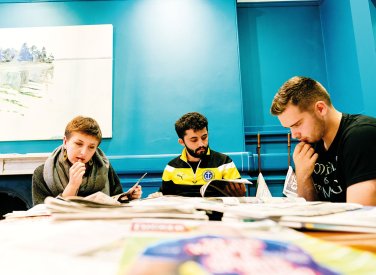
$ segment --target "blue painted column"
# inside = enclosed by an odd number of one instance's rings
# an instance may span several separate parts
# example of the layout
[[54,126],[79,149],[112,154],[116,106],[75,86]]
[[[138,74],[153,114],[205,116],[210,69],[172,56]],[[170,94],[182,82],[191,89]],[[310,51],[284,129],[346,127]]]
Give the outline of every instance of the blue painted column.
[[[360,78],[360,83],[364,100],[364,113],[368,115],[376,116],[376,110],[375,106],[376,98],[376,56],[374,35],[372,27],[372,21],[370,9],[370,5],[373,5],[370,0],[350,0],[351,12],[352,17],[354,34],[356,55],[358,59],[359,72]],[[356,90],[354,94],[359,94]]]
[[353,113],[361,113],[371,115],[376,115],[376,110],[372,105],[376,98],[374,94],[376,87],[375,75],[376,69],[376,61],[375,46],[370,9],[370,0],[324,0],[320,7],[320,14],[322,22],[323,36],[328,79],[328,89],[332,97],[334,105],[342,112]]

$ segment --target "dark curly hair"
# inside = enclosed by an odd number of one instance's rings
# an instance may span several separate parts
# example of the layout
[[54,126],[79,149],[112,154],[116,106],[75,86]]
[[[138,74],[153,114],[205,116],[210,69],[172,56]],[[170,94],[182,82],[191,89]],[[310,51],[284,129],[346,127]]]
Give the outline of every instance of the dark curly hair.
[[195,131],[201,130],[205,128],[208,129],[208,121],[206,117],[201,114],[197,112],[191,112],[185,114],[175,122],[175,129],[177,134],[179,138],[184,139],[182,138],[186,135],[185,131],[191,129]]

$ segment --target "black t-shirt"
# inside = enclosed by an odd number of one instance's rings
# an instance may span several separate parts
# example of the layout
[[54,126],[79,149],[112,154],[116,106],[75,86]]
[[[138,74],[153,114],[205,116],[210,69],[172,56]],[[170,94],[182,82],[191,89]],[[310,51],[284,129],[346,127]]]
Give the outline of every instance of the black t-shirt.
[[361,115],[355,115],[343,114],[338,131],[332,143],[327,151],[326,151],[322,140],[314,145],[315,150],[319,156],[312,175],[319,200],[338,202],[346,202],[346,191],[347,187],[359,182],[370,180],[376,178],[376,118],[369,117]]

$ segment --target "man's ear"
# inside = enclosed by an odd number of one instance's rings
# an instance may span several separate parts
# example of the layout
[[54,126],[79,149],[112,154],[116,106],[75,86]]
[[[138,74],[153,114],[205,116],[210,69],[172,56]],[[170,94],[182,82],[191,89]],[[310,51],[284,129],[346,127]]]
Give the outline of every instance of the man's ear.
[[317,101],[315,104],[315,111],[321,116],[325,116],[327,114],[328,108],[327,104],[323,101]]
[[185,144],[183,140],[184,139],[179,138],[178,141],[179,144],[183,146],[185,146]]

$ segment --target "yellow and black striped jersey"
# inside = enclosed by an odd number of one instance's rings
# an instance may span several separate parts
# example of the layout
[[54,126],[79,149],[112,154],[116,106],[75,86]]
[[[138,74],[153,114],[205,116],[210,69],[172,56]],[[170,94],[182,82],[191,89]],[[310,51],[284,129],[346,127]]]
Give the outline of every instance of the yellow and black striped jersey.
[[[162,177],[162,185],[159,190],[161,192],[165,195],[196,196],[200,196],[200,187],[212,179],[237,179],[241,177],[234,163],[230,157],[224,154],[208,149],[207,153],[197,164],[197,168],[192,166],[188,161],[186,155],[187,153],[185,148],[184,148],[181,155],[171,160],[165,167]],[[212,194],[215,196],[221,194]]]

